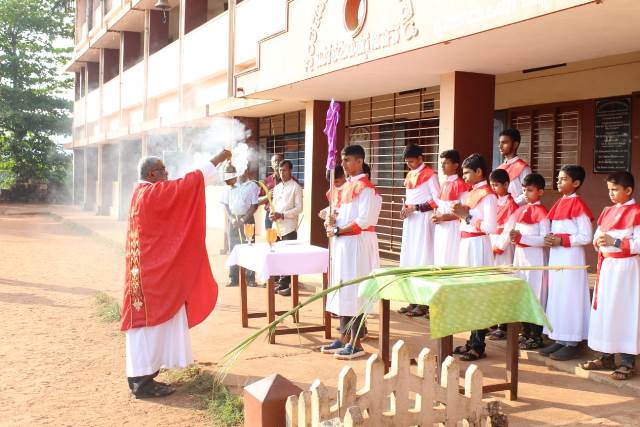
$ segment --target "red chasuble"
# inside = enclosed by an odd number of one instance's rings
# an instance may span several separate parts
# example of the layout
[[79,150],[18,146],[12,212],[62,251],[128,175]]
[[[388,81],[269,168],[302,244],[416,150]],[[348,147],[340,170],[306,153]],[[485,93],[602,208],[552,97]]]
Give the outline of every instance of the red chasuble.
[[404,182],[406,189],[414,189],[421,185],[425,183],[434,175],[434,171],[426,165],[420,170],[412,170],[408,172]]
[[497,223],[498,227],[503,227],[506,223],[509,218],[519,207],[510,194],[508,194],[506,203],[502,205],[498,205],[497,210]]
[[518,159],[514,162],[509,164],[507,163],[503,163],[497,167],[498,169],[502,169],[506,170],[508,174],[511,181],[515,180],[522,172],[528,165],[523,159]]
[[170,320],[182,306],[186,305],[188,324],[190,328],[205,320],[216,304],[218,289],[210,268],[205,242],[206,233],[204,178],[201,171],[193,171],[181,179],[152,183],[141,183],[135,188],[130,207],[126,247],[126,264],[124,297],[122,311],[121,330],[158,325]]
[[460,195],[470,190],[469,186],[465,183],[463,179],[458,177],[456,180],[452,181],[447,180],[443,183],[440,196],[440,200],[447,201],[454,201],[459,199]]

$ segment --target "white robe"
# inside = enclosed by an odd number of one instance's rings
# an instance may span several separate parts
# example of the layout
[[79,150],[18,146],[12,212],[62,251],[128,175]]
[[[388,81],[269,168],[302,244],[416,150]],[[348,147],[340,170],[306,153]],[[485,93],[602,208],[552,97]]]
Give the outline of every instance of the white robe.
[[[497,210],[497,198],[495,194],[489,194],[482,199],[474,208],[470,209],[471,220],[469,224],[461,220],[460,231],[472,233],[482,232],[487,234],[482,236],[461,238],[459,250],[459,265],[472,267],[479,266],[490,266],[494,265],[494,261],[491,241],[489,235],[496,232],[497,228],[496,216]],[[486,180],[474,185],[474,189],[486,184]],[[476,221],[480,221],[480,231],[475,226]]]
[[[521,235],[520,243],[529,247],[516,246],[514,252],[513,265],[523,267],[536,266],[545,266],[547,262],[547,257],[544,245],[544,238],[550,231],[550,221],[546,218],[534,224],[528,224],[516,221],[515,215],[512,215],[505,226],[504,233],[508,235],[511,230],[515,230],[520,231]],[[545,271],[530,270],[528,271],[515,271],[514,275],[526,281],[544,309],[547,298],[547,275]]]
[[184,304],[171,319],[161,324],[154,326],[128,329],[125,334],[126,362],[126,377],[135,377],[153,374],[162,368],[186,367],[193,362],[188,322]]
[[[379,250],[376,232],[364,231],[357,235],[332,237],[332,261],[330,282],[332,286],[360,277],[370,274],[373,270],[379,267]],[[381,207],[382,198],[371,188],[364,188],[351,203],[342,203],[338,211],[336,222],[337,227],[344,227],[355,222],[362,229],[376,225]],[[327,295],[327,311],[340,316],[355,316],[370,308],[364,306],[368,299],[358,296],[358,285],[346,287]],[[349,179],[356,180],[366,177],[362,174]]]
[[[401,249],[399,266],[408,266],[406,267],[433,265],[434,261],[433,255],[434,251],[433,233],[434,227],[432,220],[433,211],[423,212],[415,211],[403,220],[403,228]],[[412,205],[423,204],[434,200],[439,193],[439,185],[437,175],[435,174],[425,182],[413,189],[406,188],[406,196],[405,205]],[[423,165],[419,170],[426,166]]]
[[[612,353],[640,354],[640,258],[634,256],[627,258],[605,258],[602,262],[599,279],[597,299],[597,309],[590,308],[590,325],[588,337],[588,346],[597,351]],[[630,239],[630,253],[635,254],[640,254],[640,225],[635,227],[621,230],[610,230],[606,233],[615,239]],[[600,247],[601,252],[619,252],[622,250],[612,246]],[[598,227],[594,236],[594,242],[600,235],[605,234]]]
[[[590,301],[587,272],[586,270],[565,270],[557,271],[549,270],[548,275],[548,293],[546,309],[546,314],[554,332],[550,332],[545,326],[544,333],[554,340],[579,342],[588,337]],[[551,221],[551,233],[558,234],[569,234],[571,247],[555,246],[550,249],[548,266],[571,265],[585,265],[585,257],[584,246],[590,244],[592,240],[592,228],[590,219],[585,214],[572,219]]]
[[[447,265],[458,266],[459,255],[460,233],[460,220],[453,220],[435,224],[433,237],[434,247],[433,264],[437,266]],[[468,192],[463,192],[457,199],[452,201],[437,199],[436,202],[438,206],[436,211],[440,214],[452,214],[452,206],[456,203],[462,203]],[[458,179],[457,175],[447,176],[446,180],[451,181]]]

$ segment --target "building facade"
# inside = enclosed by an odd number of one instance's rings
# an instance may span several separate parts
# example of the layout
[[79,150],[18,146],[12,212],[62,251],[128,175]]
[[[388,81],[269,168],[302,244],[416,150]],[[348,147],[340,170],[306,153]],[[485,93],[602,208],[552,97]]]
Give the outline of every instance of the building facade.
[[[236,117],[251,130],[250,144],[267,155],[278,152],[294,162],[296,176],[304,185],[304,213],[300,233],[313,243],[324,244],[322,225],[315,213],[325,206],[326,138],[322,132],[329,99],[342,101],[342,115],[337,132],[340,144],[363,144],[373,171],[372,178],[384,196],[378,232],[382,257],[392,260],[398,258],[401,230],[399,215],[405,170],[401,153],[409,141],[424,147],[426,161],[435,167],[439,151],[456,147],[464,156],[477,151],[499,163],[496,134],[505,127],[517,127],[523,135],[521,154],[547,181],[546,205],[556,198],[553,178],[562,164],[579,162],[589,173],[582,192],[596,214],[609,202],[604,182],[607,172],[618,170],[640,171],[640,105],[640,2],[633,0],[442,0],[169,0],[169,11],[157,10],[155,0],[77,0],[75,57],[65,68],[77,76],[73,126],[74,200],[85,209],[124,218],[136,176],[135,165],[141,155],[185,151],[216,116]],[[267,173],[267,164],[255,164],[251,170],[258,178]]]

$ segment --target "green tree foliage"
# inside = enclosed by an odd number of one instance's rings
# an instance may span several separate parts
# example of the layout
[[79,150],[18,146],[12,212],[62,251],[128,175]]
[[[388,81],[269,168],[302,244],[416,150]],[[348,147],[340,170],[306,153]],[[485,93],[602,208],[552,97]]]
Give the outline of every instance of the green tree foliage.
[[35,0],[0,0],[0,189],[11,188],[14,196],[21,198],[37,189],[48,188],[62,188],[70,170],[70,157],[53,140],[58,136],[69,134],[71,102],[64,97],[72,86],[72,80],[60,74],[60,68],[70,58],[73,29],[73,11],[69,1]]

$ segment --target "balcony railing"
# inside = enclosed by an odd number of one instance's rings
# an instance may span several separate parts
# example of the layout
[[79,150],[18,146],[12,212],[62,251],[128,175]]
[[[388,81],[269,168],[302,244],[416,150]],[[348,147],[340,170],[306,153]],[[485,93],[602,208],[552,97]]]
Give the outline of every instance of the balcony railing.
[[237,6],[236,15],[235,63],[240,64],[256,59],[258,41],[259,41],[284,29],[286,25],[287,0],[273,0],[269,1],[259,0],[246,0]]
[[[159,97],[169,92],[177,90],[178,86],[179,65],[179,41],[177,40],[163,48],[149,57],[148,94],[149,98]],[[144,82],[142,79],[137,82],[142,86]],[[201,54],[201,60],[205,56]]]
[[184,83],[190,83],[218,74],[226,72],[228,60],[228,18],[226,13],[218,16],[209,21],[187,34],[184,39],[183,74]]
[[144,101],[144,64],[142,61],[127,70],[122,74],[122,90],[121,94],[122,98],[121,103],[123,109],[129,108],[137,105],[141,105]]
[[120,107],[120,80],[117,76],[103,85],[102,108],[102,113],[103,117],[109,116],[119,111]]
[[86,119],[87,123],[90,123],[96,121],[100,118],[100,89],[95,89],[87,94],[87,98]]
[[81,98],[74,102],[73,123],[73,128],[79,127],[84,125],[85,115],[85,98]]

